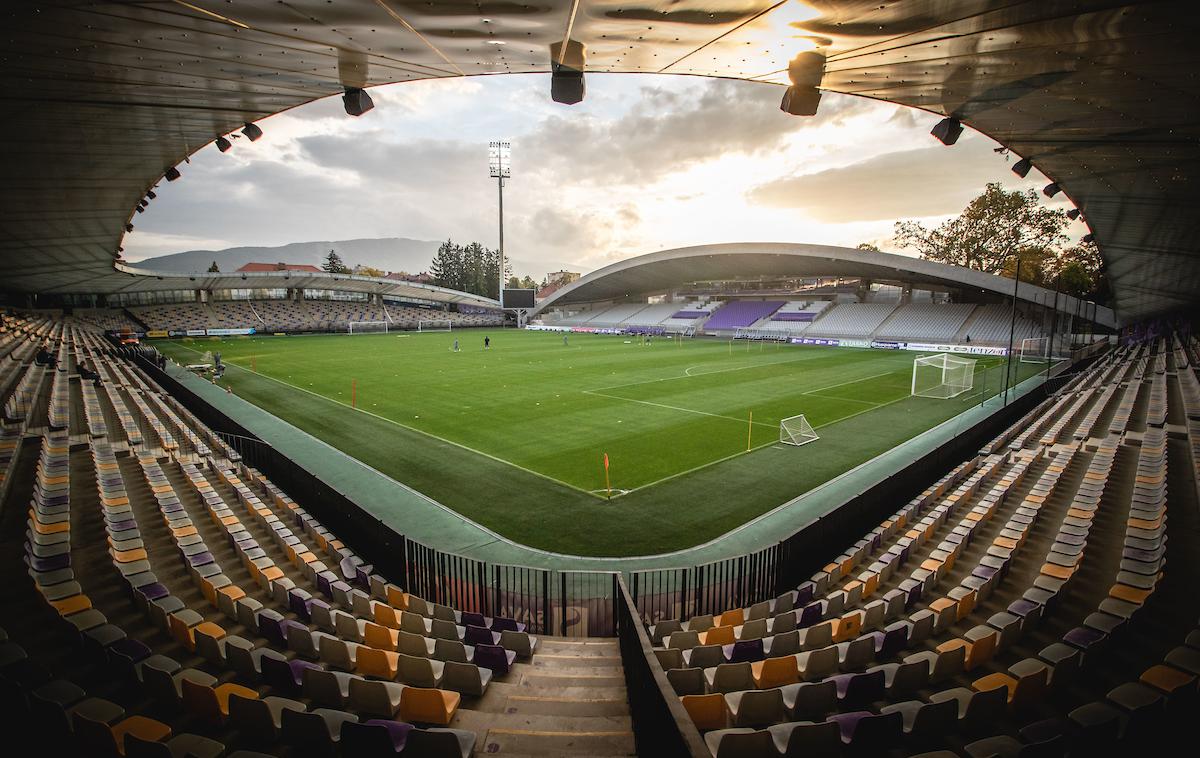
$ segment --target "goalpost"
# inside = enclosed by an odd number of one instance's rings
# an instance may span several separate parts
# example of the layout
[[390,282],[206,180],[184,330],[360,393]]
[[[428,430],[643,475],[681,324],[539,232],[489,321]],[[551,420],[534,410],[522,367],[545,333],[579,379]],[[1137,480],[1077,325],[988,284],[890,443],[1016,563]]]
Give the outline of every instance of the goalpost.
[[973,386],[975,360],[944,353],[928,356],[920,356],[914,360],[912,380],[911,395],[916,396],[946,399],[952,398],[971,390]]
[[434,319],[430,320],[418,320],[418,332],[441,332],[452,331],[452,320],[448,319]]
[[803,413],[780,420],[780,443],[798,446],[820,439],[807,419]]
[[1045,363],[1050,357],[1050,339],[1047,337],[1022,338],[1020,349],[1020,363]]
[[387,321],[350,321],[348,327],[348,334],[377,333],[387,333],[389,330]]

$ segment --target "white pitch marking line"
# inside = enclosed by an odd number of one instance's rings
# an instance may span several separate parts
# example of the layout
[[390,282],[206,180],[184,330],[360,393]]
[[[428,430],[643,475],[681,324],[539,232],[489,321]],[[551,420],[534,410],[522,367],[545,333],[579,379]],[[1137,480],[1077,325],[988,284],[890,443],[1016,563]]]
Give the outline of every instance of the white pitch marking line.
[[[602,397],[647,405],[676,411],[689,413],[734,421],[740,423],[745,423],[745,420],[739,418],[686,408],[648,401],[608,394],[594,390],[582,390],[583,393]],[[764,426],[773,428],[777,425],[763,422],[754,422],[755,425]]]

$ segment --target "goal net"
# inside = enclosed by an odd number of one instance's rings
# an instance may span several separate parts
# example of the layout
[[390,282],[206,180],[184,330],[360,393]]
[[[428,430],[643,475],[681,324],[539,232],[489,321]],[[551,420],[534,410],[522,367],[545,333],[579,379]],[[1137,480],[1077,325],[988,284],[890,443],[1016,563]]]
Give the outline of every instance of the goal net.
[[800,414],[780,420],[780,443],[799,446],[820,439],[806,418],[804,414]]
[[944,399],[953,398],[970,390],[973,386],[975,360],[942,353],[934,355],[918,357],[914,360],[911,393],[914,396]]
[[351,321],[348,328],[349,334],[376,333],[388,333],[388,321]]
[[418,332],[439,332],[452,331],[452,321],[449,319],[435,319],[431,320],[418,320]]
[[1026,338],[1022,340],[1019,354],[1021,363],[1043,363],[1050,359],[1050,339],[1047,337],[1036,337],[1034,338]]

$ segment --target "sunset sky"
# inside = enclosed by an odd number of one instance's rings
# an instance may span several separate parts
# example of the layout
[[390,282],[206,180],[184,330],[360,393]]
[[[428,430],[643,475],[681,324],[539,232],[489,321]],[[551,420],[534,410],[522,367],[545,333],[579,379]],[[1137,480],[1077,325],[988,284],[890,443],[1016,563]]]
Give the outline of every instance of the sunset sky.
[[[188,250],[370,237],[496,242],[496,185],[487,175],[487,142],[494,138],[512,139],[514,176],[505,188],[507,254],[542,269],[516,272],[538,277],[563,265],[585,272],[630,256],[686,245],[746,241],[803,242],[852,246],[865,241],[899,253],[891,239],[894,220],[914,218],[934,222],[955,214],[990,181],[1002,181],[1007,188],[1041,187],[1048,181],[1035,170],[1021,181],[990,139],[968,130],[954,147],[944,147],[928,134],[938,117],[912,109],[850,96],[825,93],[816,118],[792,117],[777,109],[783,89],[765,84],[672,76],[589,74],[587,100],[573,107],[552,103],[545,75],[494,76],[393,85],[370,90],[377,108],[358,119],[345,116],[339,98],[327,99],[260,121],[265,136],[256,143],[238,139],[228,154],[208,145],[180,167],[185,179],[158,188],[159,196],[124,242],[126,260]],[[1075,238],[1087,232],[1081,224],[1068,230]],[[1066,208],[1062,199],[1045,203]]]

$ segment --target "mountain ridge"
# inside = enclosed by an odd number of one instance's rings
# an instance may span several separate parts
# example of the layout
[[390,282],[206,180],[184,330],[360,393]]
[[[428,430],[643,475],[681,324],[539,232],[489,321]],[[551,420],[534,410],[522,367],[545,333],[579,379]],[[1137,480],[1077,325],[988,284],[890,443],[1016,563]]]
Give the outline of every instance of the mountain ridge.
[[[240,246],[216,250],[193,250],[130,261],[131,265],[152,270],[176,273],[204,273],[215,260],[221,272],[232,272],[249,262],[272,263],[281,262],[321,266],[331,249],[336,251],[347,266],[363,265],[389,272],[406,272],[412,274],[427,271],[440,242],[399,237],[294,242],[275,246]],[[510,257],[513,273],[518,276],[529,275],[540,282],[548,271],[556,269],[581,270],[568,263],[536,263]]]

